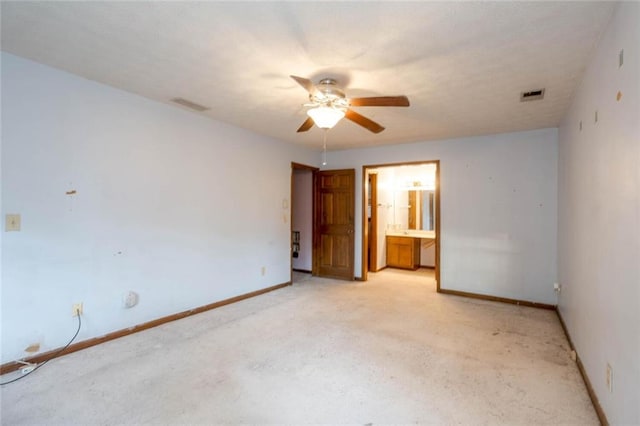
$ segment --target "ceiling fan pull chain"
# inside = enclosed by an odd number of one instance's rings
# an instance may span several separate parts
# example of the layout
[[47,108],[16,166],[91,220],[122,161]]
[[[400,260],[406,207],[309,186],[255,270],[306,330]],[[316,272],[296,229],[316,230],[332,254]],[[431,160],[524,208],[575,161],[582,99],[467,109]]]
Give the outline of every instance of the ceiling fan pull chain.
[[325,128],[324,131],[323,144],[323,148],[322,165],[324,166],[327,164],[326,159],[326,140],[328,129]]

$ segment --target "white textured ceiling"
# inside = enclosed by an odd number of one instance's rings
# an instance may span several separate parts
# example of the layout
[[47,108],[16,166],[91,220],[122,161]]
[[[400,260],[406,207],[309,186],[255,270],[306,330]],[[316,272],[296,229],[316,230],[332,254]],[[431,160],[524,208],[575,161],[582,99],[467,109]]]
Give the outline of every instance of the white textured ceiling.
[[[307,133],[295,133],[305,118],[306,92],[288,76],[292,74],[318,81],[322,77],[336,77],[345,87],[347,96],[408,95],[412,105],[408,108],[359,107],[353,109],[387,127],[377,136],[345,119],[328,133],[328,147],[336,149],[489,134],[557,126],[568,107],[591,54],[616,4],[609,2],[406,2],[2,2],[2,50],[168,104],[172,98],[181,97],[212,108],[202,114],[275,138],[314,147],[321,147],[322,131],[315,127]],[[544,101],[519,103],[519,92],[546,87]]]

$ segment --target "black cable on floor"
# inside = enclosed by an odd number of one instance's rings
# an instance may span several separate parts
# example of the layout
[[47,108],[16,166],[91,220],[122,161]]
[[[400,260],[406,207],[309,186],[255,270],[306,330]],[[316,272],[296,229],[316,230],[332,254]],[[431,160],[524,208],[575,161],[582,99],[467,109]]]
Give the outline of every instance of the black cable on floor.
[[9,381],[0,383],[0,386],[6,385],[15,382],[24,378],[31,374],[37,370],[51,360],[55,358],[68,348],[71,344],[76,338],[81,328],[81,316],[79,311],[77,316],[78,320],[78,327],[74,335],[70,341],[62,348],[55,353],[45,361],[37,365],[34,369],[27,373],[21,376]]

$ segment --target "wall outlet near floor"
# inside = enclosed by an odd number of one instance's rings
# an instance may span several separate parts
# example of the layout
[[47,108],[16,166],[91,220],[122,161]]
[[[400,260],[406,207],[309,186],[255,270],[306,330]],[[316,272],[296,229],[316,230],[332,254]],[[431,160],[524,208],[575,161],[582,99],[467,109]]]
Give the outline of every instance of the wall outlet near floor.
[[264,276],[265,276],[266,272],[266,266],[262,266],[261,269],[261,275]]
[[556,282],[553,286],[555,292],[557,293],[561,293],[561,291],[562,287],[560,283]]
[[77,303],[73,304],[72,309],[72,316],[75,317],[83,314],[83,303],[81,302],[79,303]]
[[611,365],[607,362],[606,369],[606,384],[609,391],[610,392],[612,392],[613,378],[613,374]]

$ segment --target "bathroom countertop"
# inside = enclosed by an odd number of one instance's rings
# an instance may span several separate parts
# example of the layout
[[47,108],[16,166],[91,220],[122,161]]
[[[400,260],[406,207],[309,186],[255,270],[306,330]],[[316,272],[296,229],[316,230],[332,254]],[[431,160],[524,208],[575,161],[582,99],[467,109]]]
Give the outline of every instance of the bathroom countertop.
[[387,236],[408,237],[426,239],[435,239],[436,237],[435,231],[415,230],[393,230],[395,231],[388,230],[386,233]]

